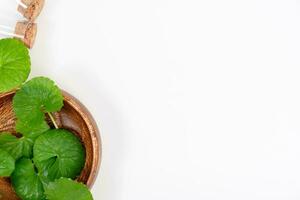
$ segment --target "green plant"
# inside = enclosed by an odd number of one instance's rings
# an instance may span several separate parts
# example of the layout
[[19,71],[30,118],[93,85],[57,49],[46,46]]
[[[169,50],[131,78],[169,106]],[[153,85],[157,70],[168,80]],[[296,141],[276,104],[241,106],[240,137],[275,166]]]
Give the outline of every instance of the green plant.
[[[58,128],[51,113],[60,111],[63,106],[63,96],[60,90],[51,79],[43,77],[38,77],[25,82],[30,72],[30,59],[28,50],[22,43],[15,39],[4,39],[0,41],[0,93],[16,89],[17,91],[13,99],[13,107],[17,120],[16,127],[17,135],[5,132],[0,134],[0,177],[10,177],[13,186],[18,196],[24,200],[68,200],[72,199],[81,200],[93,200],[92,196],[86,186],[73,180],[79,175],[83,168],[85,161],[85,151],[83,146],[77,137],[67,130]],[[47,123],[46,118],[47,114],[52,121],[52,127]]]
[[0,43],[0,92],[5,92],[13,89],[19,86],[27,79],[30,72],[30,59],[29,55],[28,50],[21,41],[13,39],[2,39]]

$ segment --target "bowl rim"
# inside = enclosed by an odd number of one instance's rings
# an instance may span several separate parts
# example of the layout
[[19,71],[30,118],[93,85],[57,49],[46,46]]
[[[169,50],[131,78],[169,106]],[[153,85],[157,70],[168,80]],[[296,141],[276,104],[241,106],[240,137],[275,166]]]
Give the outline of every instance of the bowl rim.
[[74,108],[79,106],[80,109],[76,109],[77,113],[78,112],[85,122],[87,126],[92,140],[93,150],[93,158],[91,170],[89,177],[86,183],[86,184],[90,189],[93,186],[96,180],[99,173],[99,171],[102,159],[102,141],[100,136],[100,132],[97,124],[95,120],[90,112],[86,107],[86,106],[82,104],[79,100],[69,93],[63,90],[62,90],[64,98],[64,101],[68,101],[68,105],[69,103]]

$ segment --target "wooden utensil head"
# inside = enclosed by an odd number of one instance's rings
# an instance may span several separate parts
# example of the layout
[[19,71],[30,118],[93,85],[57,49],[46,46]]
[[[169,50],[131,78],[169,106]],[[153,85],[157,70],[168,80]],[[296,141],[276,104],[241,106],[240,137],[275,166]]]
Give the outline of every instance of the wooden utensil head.
[[[89,111],[75,98],[66,92],[63,92],[64,98],[64,106],[62,110],[58,113],[54,113],[54,117],[59,127],[64,128],[74,133],[82,142],[85,148],[86,152],[86,162],[81,174],[77,180],[84,183],[89,187],[91,187],[96,179],[100,164],[101,158],[101,142],[99,134],[99,131],[95,122]],[[16,118],[13,112],[12,104],[12,100],[15,92],[8,92],[10,93],[0,94],[0,132],[7,131],[16,134],[15,127]],[[15,194],[10,184],[9,179],[0,178],[0,200],[19,200]]]
[[18,6],[18,11],[28,20],[32,22],[34,22],[41,12],[44,6],[45,1],[43,0],[21,0],[22,3],[28,7],[26,8],[25,8],[21,5]]
[[27,21],[18,21],[15,28],[15,34],[24,36],[24,38],[22,40],[24,43],[28,48],[32,48],[34,44],[37,32],[37,25],[36,23],[32,23]]

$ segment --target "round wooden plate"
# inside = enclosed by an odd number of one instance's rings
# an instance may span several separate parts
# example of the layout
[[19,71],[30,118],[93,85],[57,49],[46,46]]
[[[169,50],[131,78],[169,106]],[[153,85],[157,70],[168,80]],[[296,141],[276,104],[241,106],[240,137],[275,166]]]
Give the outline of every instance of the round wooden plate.
[[[66,92],[63,92],[64,98],[64,105],[63,109],[59,112],[54,114],[55,119],[59,127],[66,129],[72,132],[79,137],[83,144],[86,150],[86,162],[83,170],[81,174],[78,178],[78,181],[85,183],[88,187],[92,187],[93,184],[97,176],[100,164],[101,158],[101,142],[99,132],[96,123],[88,110],[75,98]],[[13,112],[12,105],[12,101],[15,91],[3,94],[0,94],[0,133],[4,131],[10,132],[16,135],[15,126],[16,119]],[[0,200],[19,200],[12,188],[9,179],[4,178],[0,178]],[[51,121],[47,119],[49,122]]]

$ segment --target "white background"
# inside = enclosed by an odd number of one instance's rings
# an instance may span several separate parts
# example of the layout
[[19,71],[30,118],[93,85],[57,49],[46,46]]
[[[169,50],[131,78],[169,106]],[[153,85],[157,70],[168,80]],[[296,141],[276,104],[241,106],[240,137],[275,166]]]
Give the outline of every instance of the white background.
[[35,47],[32,51],[32,76],[43,75],[56,80],[59,85],[80,99],[90,110],[99,124],[103,141],[103,160],[100,173],[92,192],[97,200],[242,200],[295,200],[300,199],[300,0],[290,0],[112,0],[64,0],[56,1],[48,0],[43,13],[38,20],[39,32]]

